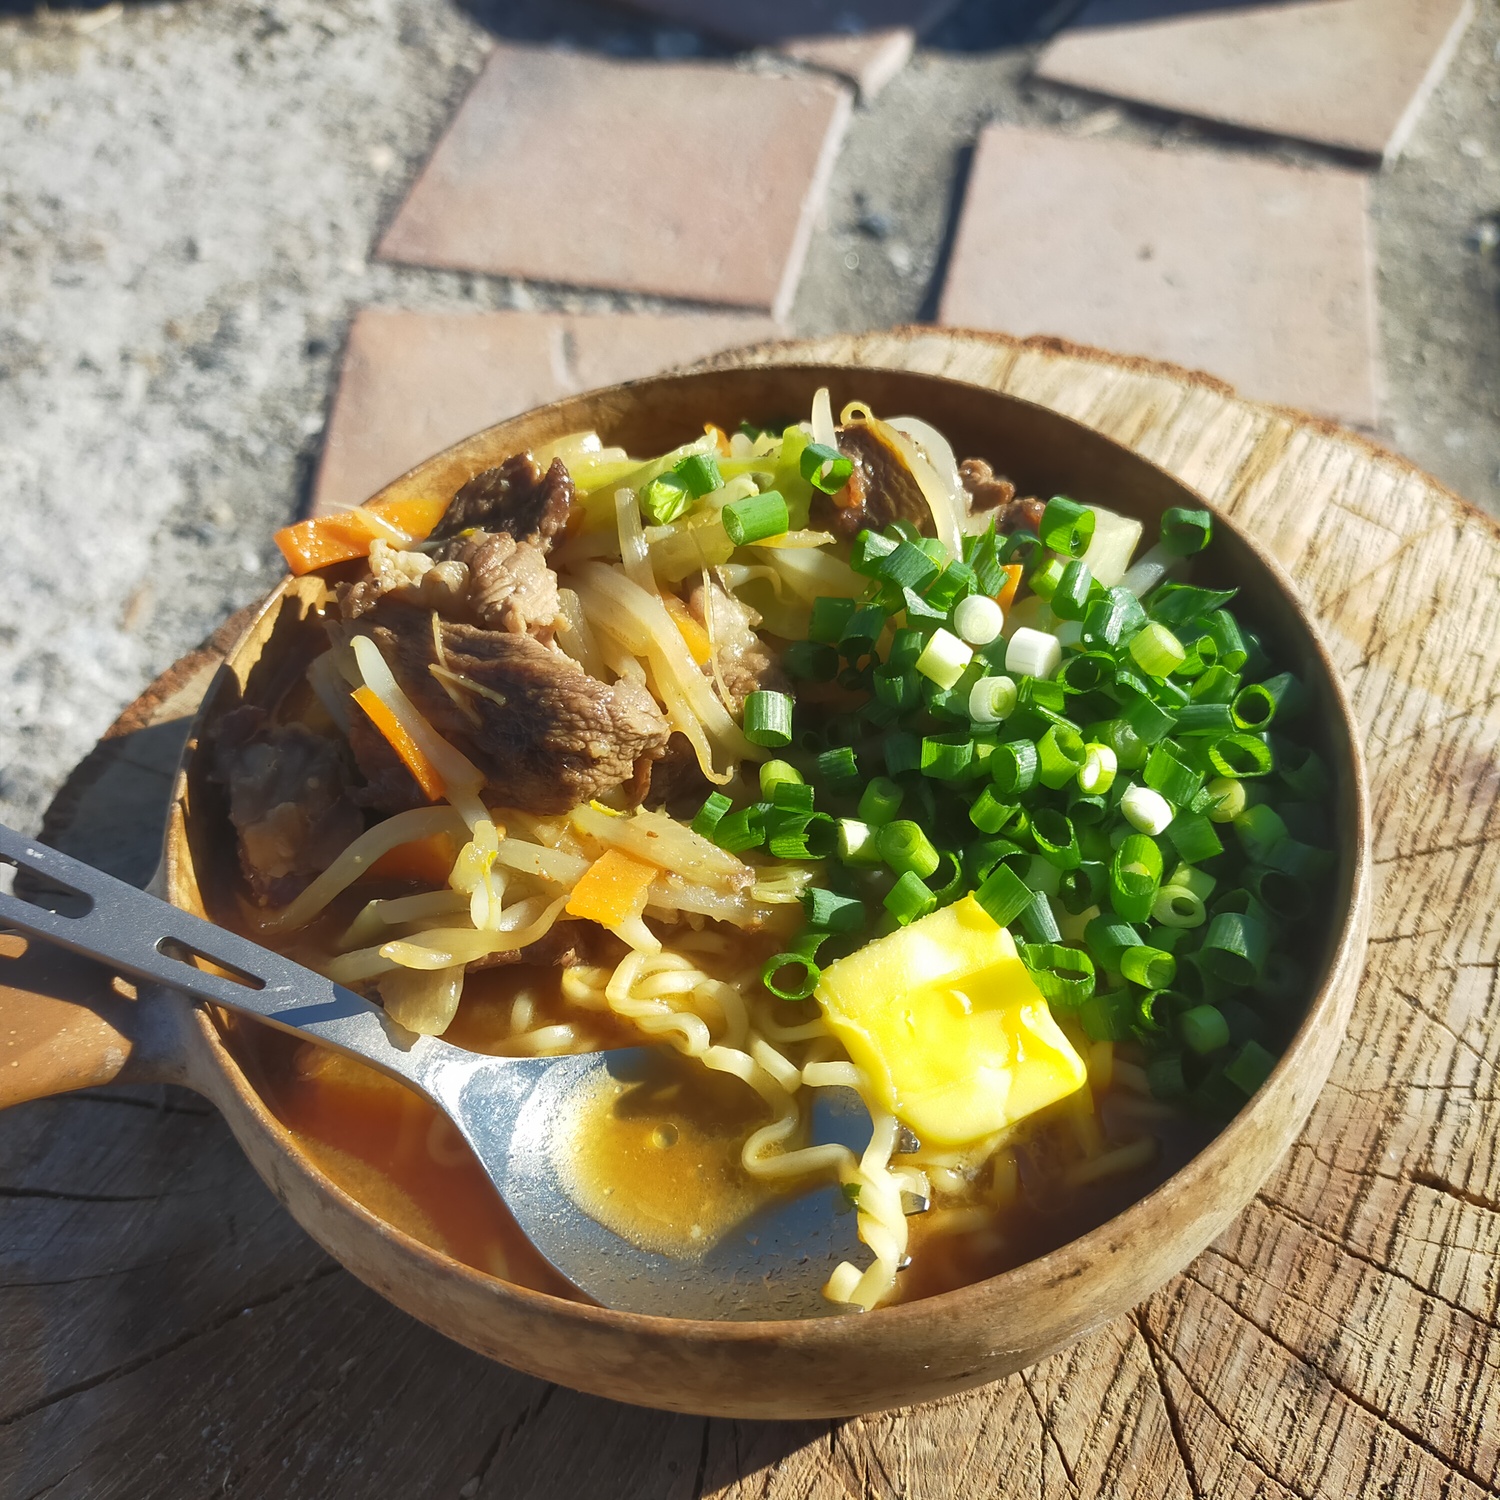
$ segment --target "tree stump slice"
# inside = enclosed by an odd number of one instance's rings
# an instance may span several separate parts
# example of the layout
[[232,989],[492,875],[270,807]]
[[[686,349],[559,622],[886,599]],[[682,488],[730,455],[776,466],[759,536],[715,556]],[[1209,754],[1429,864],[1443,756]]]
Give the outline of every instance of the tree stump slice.
[[[675,1416],[615,1405],[523,1377],[445,1341],[366,1290],[310,1242],[255,1177],[217,1116],[192,1095],[169,1089],[106,1088],[23,1106],[0,1118],[0,1497],[285,1496],[700,1498],[704,1497],[1293,1496],[1467,1497],[1500,1492],[1500,1036],[1496,957],[1500,944],[1500,527],[1404,461],[1337,426],[1241,400],[1224,384],[1193,372],[1062,344],[922,328],[763,346],[714,363],[830,362],[920,369],[1004,390],[1064,412],[1136,449],[1212,499],[1277,552],[1319,617],[1366,734],[1378,879],[1368,971],[1334,1073],[1299,1142],[1253,1205],[1190,1268],[1131,1314],[1019,1376],[930,1405],[840,1422],[757,1424]],[[134,704],[58,795],[43,835],[141,885],[152,873],[172,767],[191,711],[235,626],[233,621]]]

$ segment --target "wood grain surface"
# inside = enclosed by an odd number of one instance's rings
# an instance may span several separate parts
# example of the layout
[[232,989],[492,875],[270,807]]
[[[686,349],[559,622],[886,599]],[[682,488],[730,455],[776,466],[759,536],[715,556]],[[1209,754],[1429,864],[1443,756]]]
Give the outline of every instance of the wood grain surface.
[[[1050,343],[927,330],[766,347],[739,360],[813,359],[919,368],[1004,389],[1063,411],[1125,442],[1206,493],[1272,546],[1318,613],[1366,734],[1379,876],[1369,968],[1333,1076],[1298,1145],[1248,1211],[1182,1275],[1132,1314],[1017,1377],[931,1405],[841,1423],[753,1424],[667,1416],[591,1399],[514,1374],[450,1344],[368,1292],[312,1245],[254,1176],[216,1114],[185,1092],[114,1087],[23,1106],[0,1117],[0,1495],[8,1497],[291,1496],[617,1497],[1276,1496],[1463,1496],[1500,1493],[1500,1196],[1497,971],[1500,919],[1500,528],[1401,460],[1327,424],[1244,402],[1207,377]],[[72,851],[144,882],[173,757],[212,651],[188,663],[133,711],[58,797],[44,833]]]

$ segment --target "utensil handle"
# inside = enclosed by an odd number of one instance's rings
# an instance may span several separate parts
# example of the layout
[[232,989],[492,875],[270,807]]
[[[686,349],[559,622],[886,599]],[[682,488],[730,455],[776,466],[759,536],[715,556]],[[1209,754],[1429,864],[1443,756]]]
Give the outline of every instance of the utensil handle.
[[[0,859],[87,899],[87,911],[67,916],[0,891],[0,923],[199,999],[314,1038],[419,1086],[434,1059],[433,1050],[451,1050],[434,1038],[416,1037],[393,1024],[379,1007],[321,975],[233,933],[216,926],[0,824]],[[221,974],[196,966],[194,956],[232,972]]]

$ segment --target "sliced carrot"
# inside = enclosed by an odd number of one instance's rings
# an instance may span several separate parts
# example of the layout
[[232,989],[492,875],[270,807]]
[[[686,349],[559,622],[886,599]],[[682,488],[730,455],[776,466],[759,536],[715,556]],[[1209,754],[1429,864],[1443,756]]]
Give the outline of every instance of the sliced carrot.
[[429,801],[437,801],[446,795],[446,785],[442,776],[390,710],[368,686],[362,686],[351,695],[356,702],[409,769]]
[[705,434],[713,440],[717,454],[722,457],[729,457],[732,453],[731,445],[728,437],[724,430],[711,423],[706,423],[704,428]]
[[456,844],[449,834],[436,834],[392,848],[372,865],[368,873],[371,877],[395,880],[409,880],[440,888],[446,884],[458,855]]
[[706,666],[711,658],[711,643],[704,627],[680,599],[669,593],[663,593],[662,601],[687,645],[694,660],[699,666]]
[[1009,610],[1014,601],[1022,576],[1023,569],[1021,564],[1010,564],[1003,567],[1007,579],[996,598],[1003,610]]
[[[379,501],[335,515],[310,519],[279,530],[273,538],[296,576],[330,565],[368,555],[372,541],[389,527],[406,542],[424,539],[441,518],[450,502],[441,499],[417,498]],[[368,516],[386,525],[369,525]]]
[[640,914],[644,906],[646,893],[652,881],[660,872],[656,866],[615,849],[609,849],[596,860],[574,886],[565,909],[571,915],[611,927]]

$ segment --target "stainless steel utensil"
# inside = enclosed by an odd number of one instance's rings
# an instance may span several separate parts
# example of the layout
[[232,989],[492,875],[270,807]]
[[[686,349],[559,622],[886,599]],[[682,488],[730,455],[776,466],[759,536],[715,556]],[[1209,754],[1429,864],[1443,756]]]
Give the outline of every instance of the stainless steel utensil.
[[[434,1038],[407,1032],[361,996],[284,957],[0,825],[0,859],[84,900],[87,908],[75,915],[0,892],[0,923],[196,998],[303,1035],[367,1063],[417,1089],[448,1117],[469,1145],[526,1236],[561,1274],[602,1305],[622,1311],[708,1319],[807,1317],[835,1311],[819,1290],[839,1261],[863,1259],[854,1215],[836,1183],[776,1202],[749,1218],[695,1258],[677,1258],[642,1249],[597,1222],[570,1197],[559,1159],[558,1133],[576,1102],[591,1093],[603,1069],[624,1080],[637,1075],[655,1055],[648,1047],[555,1057],[498,1057],[474,1054]],[[818,1089],[812,1131],[815,1141],[839,1141],[859,1153],[870,1139],[871,1119],[854,1090]],[[230,972],[224,975],[195,966],[196,957]]]

